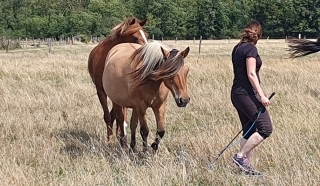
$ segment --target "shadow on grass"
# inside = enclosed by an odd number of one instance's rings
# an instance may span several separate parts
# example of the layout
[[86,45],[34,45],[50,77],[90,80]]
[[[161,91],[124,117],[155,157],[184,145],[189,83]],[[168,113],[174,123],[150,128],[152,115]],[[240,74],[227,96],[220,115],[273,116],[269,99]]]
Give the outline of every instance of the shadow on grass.
[[[142,152],[142,145],[137,147],[137,152],[134,153],[130,150],[123,150],[117,140],[113,138],[111,142],[107,142],[102,136],[82,130],[74,129],[69,130],[65,130],[59,131],[54,135],[56,139],[60,141],[62,145],[60,149],[60,154],[65,155],[73,159],[94,156],[99,158],[103,158],[111,164],[116,164],[118,165],[124,162],[128,163],[135,166],[147,166],[154,163],[154,160],[160,157],[165,157],[170,159],[175,164],[184,164],[188,168],[192,169],[198,166],[195,159],[201,158],[197,155],[193,153],[193,150],[184,145],[177,143],[166,144],[162,144],[160,148],[157,152],[154,152],[150,146],[147,152]],[[211,163],[206,160],[201,164],[206,164]],[[127,137],[131,136],[129,134]]]
[[106,140],[102,137],[93,133],[89,133],[88,131],[78,130],[74,130],[64,130],[60,131],[54,135],[63,145],[60,149],[60,154],[69,156],[71,158],[81,158],[85,156],[91,156],[102,157],[111,163],[117,163],[121,160],[125,159],[132,160],[134,163],[139,165],[144,164],[143,160],[154,153],[141,153],[143,152],[134,153],[130,150],[126,150],[122,149],[120,145],[116,139],[114,139],[110,142],[106,142]]
[[101,136],[81,130],[63,130],[58,132],[55,136],[59,141],[63,143],[63,147],[60,148],[60,153],[64,155],[67,155],[72,158],[80,158],[86,155],[102,156],[106,157],[111,155],[114,156],[117,152],[121,150],[120,146],[117,142],[111,143],[106,143]]

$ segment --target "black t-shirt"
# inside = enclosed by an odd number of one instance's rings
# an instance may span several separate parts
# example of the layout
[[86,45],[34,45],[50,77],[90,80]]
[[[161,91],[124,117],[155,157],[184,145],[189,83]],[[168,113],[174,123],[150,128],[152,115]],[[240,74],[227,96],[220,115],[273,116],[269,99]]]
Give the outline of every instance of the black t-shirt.
[[253,90],[252,86],[248,78],[247,71],[246,62],[246,58],[250,57],[254,57],[256,60],[256,73],[258,77],[260,83],[259,71],[261,67],[262,63],[257,51],[257,49],[254,44],[253,46],[251,43],[243,42],[244,43],[237,44],[234,48],[232,52],[232,60],[234,73],[234,77],[233,84],[231,92],[235,94],[240,94],[253,95],[255,94]]

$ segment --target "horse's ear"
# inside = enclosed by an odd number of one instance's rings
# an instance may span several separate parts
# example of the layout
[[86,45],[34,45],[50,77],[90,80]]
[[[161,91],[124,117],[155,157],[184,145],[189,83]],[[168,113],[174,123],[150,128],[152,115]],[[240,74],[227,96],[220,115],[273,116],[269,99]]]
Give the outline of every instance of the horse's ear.
[[170,52],[166,50],[161,47],[160,47],[163,54],[166,60],[169,56],[170,54]]
[[136,18],[133,18],[129,25],[132,25],[136,23]]
[[182,50],[181,54],[183,57],[184,58],[188,55],[190,48],[188,47],[183,51]]
[[145,20],[143,20],[139,22],[140,26],[144,26],[146,24],[147,20],[146,18]]

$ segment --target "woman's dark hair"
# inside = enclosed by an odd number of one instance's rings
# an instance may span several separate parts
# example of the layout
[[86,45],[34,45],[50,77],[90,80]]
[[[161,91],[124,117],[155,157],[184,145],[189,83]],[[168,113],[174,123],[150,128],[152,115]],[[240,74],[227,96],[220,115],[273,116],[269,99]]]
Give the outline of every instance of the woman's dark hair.
[[251,21],[253,22],[248,23],[244,29],[242,34],[241,35],[241,41],[239,42],[249,42],[255,45],[257,42],[262,36],[262,27],[260,23],[256,21]]

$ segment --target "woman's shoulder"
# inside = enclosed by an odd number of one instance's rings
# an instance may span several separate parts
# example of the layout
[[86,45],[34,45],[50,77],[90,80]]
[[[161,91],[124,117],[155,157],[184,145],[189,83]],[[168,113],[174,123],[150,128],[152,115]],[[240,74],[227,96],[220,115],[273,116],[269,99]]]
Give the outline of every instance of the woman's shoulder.
[[248,42],[244,43],[243,42],[242,50],[246,53],[258,53],[258,51],[255,45],[252,44]]
[[233,51],[241,51],[245,53],[249,52],[250,51],[257,51],[257,50],[256,46],[248,42],[243,42],[239,43],[236,45],[235,46],[233,49]]
[[256,48],[256,46],[249,42],[243,42],[238,45],[244,48]]

